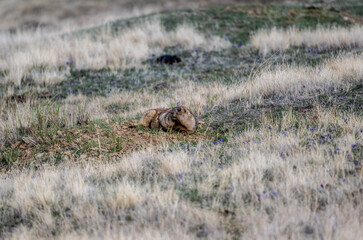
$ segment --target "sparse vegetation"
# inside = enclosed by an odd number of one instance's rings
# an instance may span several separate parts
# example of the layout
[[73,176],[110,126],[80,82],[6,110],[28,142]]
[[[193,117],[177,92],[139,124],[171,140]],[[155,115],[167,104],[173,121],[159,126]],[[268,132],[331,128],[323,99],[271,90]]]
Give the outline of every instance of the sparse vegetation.
[[[75,31],[67,31],[61,27],[50,33],[48,28],[28,31],[0,32],[0,238],[17,239],[53,238],[57,239],[146,238],[267,239],[358,239],[363,233],[363,150],[363,58],[360,20],[363,6],[359,1],[316,3],[310,6],[300,4],[236,5],[169,11],[127,19],[111,21],[106,24]],[[144,129],[136,124],[144,110],[161,107],[173,107],[181,104],[190,108],[203,123],[194,135]],[[155,60],[161,54],[177,54],[183,61],[170,65],[157,64]]]

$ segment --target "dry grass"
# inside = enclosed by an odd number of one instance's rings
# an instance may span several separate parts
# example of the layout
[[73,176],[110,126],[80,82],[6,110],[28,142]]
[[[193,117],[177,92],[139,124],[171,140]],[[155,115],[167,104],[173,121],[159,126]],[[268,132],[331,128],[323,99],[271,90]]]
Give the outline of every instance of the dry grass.
[[293,27],[285,30],[283,29],[278,29],[274,28],[270,30],[265,29],[257,31],[252,37],[251,40],[252,45],[259,50],[261,54],[266,55],[274,51],[285,50],[291,47],[297,47],[302,46],[311,47],[315,47],[319,50],[324,50],[332,48],[363,47],[363,27],[358,25],[350,28],[334,27],[330,28],[322,27],[317,27],[316,29],[300,30]]
[[[91,120],[98,119],[108,119],[116,116],[106,110],[112,104],[129,105],[133,106],[116,115],[123,118],[131,118],[151,108],[176,106],[177,101],[188,107],[198,116],[205,114],[206,107],[212,108],[235,99],[244,99],[247,108],[250,104],[259,104],[263,99],[273,96],[277,97],[281,100],[292,101],[305,98],[312,95],[329,93],[344,88],[345,91],[349,91],[349,87],[360,82],[363,77],[363,60],[362,55],[357,56],[349,56],[327,61],[317,68],[290,66],[285,65],[273,69],[265,68],[250,80],[242,79],[233,86],[226,86],[220,83],[199,84],[188,80],[181,80],[174,89],[167,92],[154,93],[147,90],[139,92],[127,92],[111,94],[107,97],[98,97],[88,98],[82,95],[70,96],[60,105],[52,103],[47,107],[40,108],[44,113],[57,109],[56,119],[64,119],[65,125],[72,126],[82,114],[89,116]],[[30,99],[26,102],[17,104],[14,108],[8,108],[4,104],[0,109],[3,114],[0,123],[0,135],[5,136],[0,146],[4,146],[6,142],[14,142],[17,137],[17,129],[30,127],[32,123],[37,122],[38,101]],[[50,114],[45,114],[45,121],[55,117]],[[73,117],[67,118],[69,114]]]
[[[20,219],[28,220],[33,218],[31,228],[26,221],[5,236],[14,239],[51,238],[55,233],[58,237],[77,238],[105,238],[109,236],[115,238],[142,238],[154,233],[153,238],[188,238],[198,236],[210,238],[230,238],[233,234],[238,233],[245,237],[255,237],[262,239],[270,237],[302,239],[308,236],[315,238],[322,236],[327,239],[353,239],[362,234],[361,221],[362,198],[361,187],[363,174],[359,170],[355,176],[349,176],[349,171],[355,171],[354,163],[349,160],[349,155],[354,155],[351,145],[363,145],[362,135],[359,131],[363,128],[361,119],[351,115],[344,116],[350,118],[348,122],[342,119],[333,112],[322,112],[316,109],[318,118],[316,128],[318,132],[311,131],[307,121],[295,132],[291,127],[299,120],[289,113],[285,115],[281,127],[287,131],[283,133],[271,122],[272,129],[265,128],[248,130],[239,136],[228,136],[228,143],[207,144],[205,149],[201,144],[187,151],[177,149],[171,152],[154,150],[136,153],[112,163],[92,162],[76,165],[71,161],[59,167],[44,167],[36,171],[13,172],[2,176],[0,188],[1,206],[3,206],[2,219],[13,219],[14,223],[1,223],[8,227],[14,224],[18,226]],[[334,137],[325,145],[321,143],[320,136],[332,132]],[[306,140],[312,145],[301,145]],[[335,131],[340,131],[343,136],[336,135]],[[193,198],[200,200],[193,202]]]
[[[34,80],[35,84],[43,84],[50,85],[62,81],[70,70],[70,65],[77,68],[91,68],[100,69],[105,67],[112,68],[135,67],[146,68],[140,63],[154,54],[160,54],[166,46],[177,46],[184,49],[190,50],[198,48],[208,51],[226,48],[230,46],[230,42],[215,36],[206,37],[198,32],[191,26],[184,24],[180,25],[175,31],[168,32],[161,26],[159,21],[155,20],[137,26],[131,29],[127,29],[115,37],[108,26],[102,29],[100,34],[96,36],[83,35],[70,37],[55,35],[48,36],[43,32],[37,32],[32,35],[20,33],[15,35],[3,35],[2,47],[7,50],[0,53],[0,69],[5,69],[10,72],[1,81],[21,85],[21,80],[25,75]],[[138,107],[122,113],[120,117],[131,117],[151,107],[173,105],[180,100],[191,105],[198,115],[202,112],[202,108],[207,102],[201,98],[215,87],[213,85],[206,87],[196,95],[194,91],[199,87],[195,84],[186,82],[181,84],[177,91],[166,96],[162,94],[154,95],[147,92],[125,92],[121,94],[112,94],[106,98],[88,98],[84,96],[71,96],[62,104],[55,104],[48,102],[49,106],[39,109],[44,112],[50,109],[57,109],[56,119],[65,119],[65,125],[72,125],[80,115],[86,114],[92,119],[103,119],[110,117],[105,108],[112,103],[132,103]],[[28,98],[26,102],[17,104],[10,109],[4,101],[0,106],[1,117],[0,126],[0,145],[2,148],[8,138],[12,143],[17,137],[17,129],[30,127],[31,123],[36,122],[39,100],[33,100]],[[7,95],[12,96],[14,87],[10,85],[7,90]],[[194,94],[193,103],[185,100]],[[45,122],[52,116],[45,114]],[[73,118],[66,118],[70,113]],[[42,92],[43,88],[39,87],[38,91]]]
[[[112,32],[109,25],[101,29],[100,33],[94,36],[88,34],[61,36],[57,35],[53,36],[46,33],[40,30],[32,35],[20,33],[16,34],[4,34],[0,37],[1,41],[0,46],[7,51],[0,52],[0,69],[9,71],[8,75],[4,79],[5,82],[12,82],[20,86],[22,77],[29,75],[35,80],[35,83],[43,83],[52,84],[59,81],[62,76],[62,72],[55,73],[55,70],[61,68],[69,70],[69,65],[79,68],[93,68],[97,69],[106,68],[122,68],[126,66],[131,67],[135,66],[140,67],[141,61],[147,59],[153,54],[160,54],[165,47],[172,46],[178,46],[184,49],[202,48],[208,51],[222,49],[230,46],[229,42],[218,37],[206,37],[198,32],[191,26],[185,24],[178,27],[175,31],[169,32],[164,29],[158,20],[154,20],[125,30],[116,36]],[[59,75],[54,78],[54,73]]]
[[[229,86],[216,82],[205,84],[200,84],[190,81],[181,79],[180,82],[174,85],[175,89],[170,90],[166,93],[163,92],[155,94],[148,91],[138,92],[127,92],[123,94],[115,94],[108,97],[98,97],[93,99],[87,105],[89,108],[88,113],[95,118],[107,118],[112,117],[103,110],[107,106],[113,103],[119,103],[122,105],[129,103],[136,103],[134,108],[122,112],[120,116],[126,118],[144,111],[149,108],[164,107],[169,107],[175,105],[178,101],[189,107],[199,116],[204,114],[205,105],[212,107],[222,104],[227,101],[239,98],[251,102],[256,103],[263,98],[274,96],[290,98],[303,98],[308,96],[313,93],[323,94],[342,88],[349,89],[349,86],[359,83],[363,77],[363,58],[360,54],[356,56],[343,56],[323,62],[320,67],[294,66],[284,65],[272,68],[266,67],[249,80],[242,77],[234,86]],[[81,95],[70,97],[65,101],[71,105],[76,105],[85,101],[87,98]]]
[[320,94],[332,92],[342,87],[347,88],[353,84],[356,84],[362,81],[363,75],[363,55],[358,55],[356,56],[339,57],[335,59],[328,60],[317,67],[295,66],[283,66],[269,70],[264,70],[252,81],[247,83],[243,88],[247,90],[242,96],[248,95],[251,100],[257,100],[274,95],[283,98],[287,98],[291,97],[296,98],[307,96],[313,93],[318,93]]

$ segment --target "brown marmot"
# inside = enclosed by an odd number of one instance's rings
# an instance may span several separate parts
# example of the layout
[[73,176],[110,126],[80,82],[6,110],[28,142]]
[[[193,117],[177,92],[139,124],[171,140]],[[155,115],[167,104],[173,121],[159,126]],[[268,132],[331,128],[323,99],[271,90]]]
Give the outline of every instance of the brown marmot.
[[142,116],[140,120],[139,124],[145,127],[148,127],[152,129],[157,129],[161,128],[164,130],[168,130],[170,129],[178,131],[185,132],[190,134],[195,132],[198,126],[198,122],[194,115],[192,114],[190,110],[183,106],[180,106],[172,108],[160,108],[147,110]]

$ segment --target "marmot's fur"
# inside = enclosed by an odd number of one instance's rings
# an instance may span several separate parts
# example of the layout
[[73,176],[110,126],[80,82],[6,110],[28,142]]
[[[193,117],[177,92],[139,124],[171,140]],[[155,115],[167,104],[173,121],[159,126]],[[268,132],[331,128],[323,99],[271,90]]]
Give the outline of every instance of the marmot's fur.
[[167,130],[171,129],[173,130],[180,131],[188,133],[194,133],[198,126],[197,120],[190,110],[183,106],[179,106],[172,108],[160,108],[147,110],[142,116],[139,123],[144,127],[148,127],[152,129],[157,129],[162,128],[163,130]]

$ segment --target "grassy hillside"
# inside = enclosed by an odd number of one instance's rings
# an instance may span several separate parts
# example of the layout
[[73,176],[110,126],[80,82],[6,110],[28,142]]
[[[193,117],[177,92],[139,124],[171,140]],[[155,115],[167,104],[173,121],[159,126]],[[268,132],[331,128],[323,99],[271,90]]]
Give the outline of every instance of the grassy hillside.
[[[0,33],[0,236],[4,238],[148,238],[251,238],[255,239],[288,238],[357,239],[362,234],[363,206],[362,158],[363,140],[363,26],[363,4],[357,0],[343,3],[240,5],[169,11],[110,22],[106,24],[74,32],[49,32],[45,29],[31,32]],[[189,107],[203,123],[194,135],[150,130],[135,126],[143,111],[158,107],[172,107],[180,104]],[[177,54],[183,61],[173,65],[156,64],[156,58],[163,54]]]

